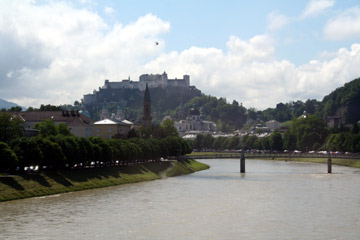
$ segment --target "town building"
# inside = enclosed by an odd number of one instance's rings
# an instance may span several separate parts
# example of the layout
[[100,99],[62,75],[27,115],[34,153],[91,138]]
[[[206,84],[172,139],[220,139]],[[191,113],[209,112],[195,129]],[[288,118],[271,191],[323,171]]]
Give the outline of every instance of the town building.
[[28,136],[32,136],[36,134],[36,130],[34,130],[35,125],[42,122],[44,120],[48,119],[53,121],[57,125],[63,123],[68,127],[70,131],[74,136],[81,137],[88,137],[93,136],[93,120],[77,111],[26,111],[24,112],[15,112],[9,113],[14,117],[18,118],[24,122],[25,134]]
[[266,127],[269,128],[270,131],[274,131],[278,129],[280,129],[280,122],[279,122],[275,120],[269,120],[271,121],[267,121],[265,124]]
[[125,117],[124,113],[120,107],[121,106],[117,106],[117,110],[116,113],[112,112],[113,113],[109,113],[107,108],[104,105],[100,113],[100,120],[109,119],[115,120],[117,121],[121,121],[125,119]]
[[93,135],[104,139],[111,139],[115,137],[121,138],[123,137],[125,138],[128,134],[130,130],[134,127],[133,123],[127,120],[119,121],[108,119],[104,119],[94,123],[94,131]]
[[216,124],[213,122],[204,120],[204,114],[201,114],[199,110],[192,108],[189,112],[188,117],[187,115],[186,119],[177,121],[174,125],[178,132],[180,136],[183,136],[191,132],[199,132],[197,133],[204,132],[216,132]]
[[338,128],[340,127],[343,122],[341,117],[339,116],[326,116],[325,119],[326,122],[328,127],[333,128],[337,127]]

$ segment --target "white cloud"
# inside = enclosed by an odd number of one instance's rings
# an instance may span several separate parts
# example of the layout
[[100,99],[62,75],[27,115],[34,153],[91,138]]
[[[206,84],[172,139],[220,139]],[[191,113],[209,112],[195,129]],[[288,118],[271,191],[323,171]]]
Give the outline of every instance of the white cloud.
[[273,13],[268,14],[267,18],[268,22],[268,24],[267,29],[271,31],[275,31],[280,29],[289,24],[290,23],[290,19],[286,16],[281,14],[278,14],[273,12]]
[[326,24],[324,28],[324,34],[325,38],[332,40],[341,40],[355,38],[359,38],[360,36],[360,8],[358,7],[354,7],[352,8],[347,10],[334,18],[330,19]]
[[334,0],[311,0],[306,7],[301,16],[302,20],[304,18],[311,17],[315,16],[319,14],[325,10],[333,6],[335,2]]
[[[153,15],[149,14],[128,25],[117,24],[109,27],[98,14],[84,9],[77,9],[65,2],[51,2],[47,5],[39,5],[18,1],[12,1],[8,3],[0,2],[0,45],[5,47],[0,48],[0,56],[2,64],[0,66],[0,97],[7,99],[16,99],[19,104],[29,106],[29,102],[40,104],[45,103],[59,104],[70,103],[81,98],[83,94],[88,93],[101,84],[105,78],[119,80],[125,76],[142,73],[141,66],[147,61],[160,53],[165,45],[159,36],[169,31],[170,24]],[[156,41],[163,43],[158,46],[153,43]]]
[[226,97],[230,102],[234,99],[248,107],[264,108],[273,107],[278,103],[301,99],[314,98],[320,99],[331,91],[347,82],[360,76],[360,44],[353,44],[351,49],[340,49],[334,53],[324,53],[325,59],[315,60],[298,67],[289,61],[275,59],[274,39],[267,35],[257,35],[247,41],[235,36],[230,36],[225,49],[193,47],[180,52],[175,51],[165,52],[165,42],[160,36],[170,31],[170,24],[151,14],[146,15],[127,25],[117,24],[110,26],[97,14],[88,10],[74,8],[66,2],[51,2],[47,5],[39,5],[18,1],[13,1],[6,3],[0,1],[0,46],[7,46],[0,48],[0,97],[27,106],[37,107],[41,104],[59,104],[72,103],[103,84],[104,79],[119,81],[130,76],[135,81],[142,73],[162,73],[165,69],[172,78],[187,74],[191,75],[191,82],[205,93],[220,97]]
[[219,97],[226,97],[230,102],[234,99],[248,107],[254,107],[262,109],[275,106],[280,102],[288,102],[294,100],[316,99],[320,100],[336,88],[341,86],[345,83],[360,76],[360,44],[353,44],[350,50],[342,49],[332,54],[332,57],[322,61],[313,60],[308,63],[298,67],[286,60],[277,61],[273,55],[272,41],[269,36],[263,35],[245,41],[233,36],[228,40],[226,52],[213,48],[191,48],[182,52],[173,52],[165,54],[146,65],[147,72],[160,72],[164,69],[175,76],[181,76],[185,73],[190,74],[192,83],[205,93]]
[[116,12],[116,10],[114,8],[107,6],[104,8],[104,12],[109,15],[110,15]]

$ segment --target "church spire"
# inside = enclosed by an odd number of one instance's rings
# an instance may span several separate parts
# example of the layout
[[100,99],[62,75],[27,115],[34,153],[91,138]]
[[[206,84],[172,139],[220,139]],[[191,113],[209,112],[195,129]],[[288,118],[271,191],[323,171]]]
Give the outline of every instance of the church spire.
[[150,95],[148,85],[146,82],[146,88],[144,96],[144,102],[150,102],[151,103]]
[[146,87],[144,95],[143,110],[142,125],[145,127],[150,127],[152,122],[151,111],[151,102],[149,90],[148,85],[146,82]]

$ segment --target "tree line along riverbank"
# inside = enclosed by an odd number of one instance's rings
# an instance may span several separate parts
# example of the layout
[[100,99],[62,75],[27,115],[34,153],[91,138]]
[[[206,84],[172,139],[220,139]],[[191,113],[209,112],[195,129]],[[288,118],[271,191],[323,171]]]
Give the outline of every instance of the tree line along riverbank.
[[56,194],[105,187],[151,180],[160,179],[164,174],[169,177],[187,174],[202,170],[209,168],[209,166],[194,160],[185,160],[180,162],[176,161],[169,161],[153,162],[134,165],[97,168],[92,168],[67,170],[51,171],[40,173],[0,176],[0,201],[6,201],[18,199]]

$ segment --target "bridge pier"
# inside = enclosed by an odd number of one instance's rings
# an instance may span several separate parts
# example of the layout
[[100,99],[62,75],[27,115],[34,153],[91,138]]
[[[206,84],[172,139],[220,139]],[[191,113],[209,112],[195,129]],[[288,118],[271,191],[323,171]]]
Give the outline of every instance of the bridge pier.
[[329,142],[328,153],[328,159],[327,163],[328,169],[328,173],[332,173],[332,164],[331,153],[330,144]]
[[242,148],[240,162],[240,173],[245,173],[245,163],[244,148],[244,141],[242,144]]

